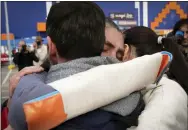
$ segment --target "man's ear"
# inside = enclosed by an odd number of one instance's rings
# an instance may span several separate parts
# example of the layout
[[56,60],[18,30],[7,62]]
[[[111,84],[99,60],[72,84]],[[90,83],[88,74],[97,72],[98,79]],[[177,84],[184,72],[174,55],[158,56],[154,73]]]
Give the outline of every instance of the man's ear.
[[124,54],[123,61],[128,61],[130,57],[130,48],[128,44],[124,44],[124,49],[125,47],[124,51]]
[[50,60],[53,64],[57,64],[58,63],[57,54],[57,49],[55,45],[52,41],[50,37],[48,35],[47,39],[48,43],[48,51]]

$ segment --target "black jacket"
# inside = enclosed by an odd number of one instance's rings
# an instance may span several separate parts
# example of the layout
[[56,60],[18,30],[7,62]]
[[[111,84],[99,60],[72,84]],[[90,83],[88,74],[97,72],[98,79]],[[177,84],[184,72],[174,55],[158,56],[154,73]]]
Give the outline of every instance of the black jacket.
[[174,80],[178,82],[183,88],[186,92],[188,95],[188,79],[187,81],[188,73],[188,63],[185,58],[181,51],[180,50],[179,45],[175,43],[175,42],[170,39],[168,39],[172,41],[170,42],[164,42],[164,44],[163,44],[165,48],[165,50],[173,54],[173,59],[169,69],[169,72],[167,74],[169,78]]
[[33,66],[33,61],[34,61],[38,62],[39,60],[35,55],[33,52],[17,52],[14,56],[13,62],[17,65],[18,65],[18,69],[19,71],[25,67],[32,66]]

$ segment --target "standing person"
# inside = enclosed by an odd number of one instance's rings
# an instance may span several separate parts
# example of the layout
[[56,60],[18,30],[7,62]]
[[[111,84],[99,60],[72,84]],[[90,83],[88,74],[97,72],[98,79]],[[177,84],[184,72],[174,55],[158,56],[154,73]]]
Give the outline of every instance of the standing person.
[[13,48],[12,52],[12,56],[13,58],[16,53],[16,48]]
[[38,59],[33,52],[28,51],[27,46],[25,42],[26,41],[20,41],[19,44],[19,52],[17,52],[14,56],[13,61],[18,67],[18,69],[19,71],[24,68],[29,66],[33,66],[33,61],[37,61],[35,62],[39,61]]
[[[45,77],[45,73],[41,74],[37,74],[40,77],[33,79],[33,75],[29,75],[22,78],[18,86],[15,91],[11,101],[9,116],[10,125],[15,129],[22,130],[27,129],[27,125],[30,125],[25,122],[24,110],[22,106],[24,102],[44,94],[55,91],[54,89],[49,86],[42,86],[36,83],[39,79],[44,82],[49,83],[69,76],[77,73],[85,71],[99,65],[115,63],[118,63],[118,59],[101,57],[100,56],[103,51],[105,40],[105,16],[103,12],[98,5],[92,2],[62,2],[53,5],[50,10],[47,20],[47,29],[49,50],[49,54],[50,62],[53,64],[50,69],[45,80],[42,78],[38,78],[41,77]],[[54,129],[91,129],[116,130],[125,129],[131,124],[127,124],[121,120],[117,120],[117,117],[115,118],[113,113],[104,110],[98,109],[76,118],[73,120],[68,121],[60,125],[56,124]],[[131,109],[127,114],[130,114],[134,109],[140,100],[139,95],[134,98],[127,104],[125,103],[120,105],[129,105]],[[123,118],[125,116],[118,115]],[[25,91],[23,93],[23,87]]]
[[183,35],[183,40],[179,41],[182,43],[178,43],[180,46],[180,48],[183,53],[185,57],[186,61],[188,61],[188,18],[186,19],[181,19],[174,25],[173,30],[169,36],[168,34],[168,37],[175,36],[177,31],[181,31],[182,32],[184,36]]
[[177,31],[182,31],[184,34],[184,41],[182,41],[182,44],[188,43],[188,18],[186,19],[181,19],[174,25],[173,29],[172,34],[175,35]]
[[39,65],[44,64],[42,63],[46,60],[47,56],[47,46],[42,43],[42,41],[43,41],[41,36],[37,36],[35,41],[33,45],[34,49],[34,52],[37,57],[38,57],[39,61],[38,62],[34,61],[33,64],[36,66],[41,66]]

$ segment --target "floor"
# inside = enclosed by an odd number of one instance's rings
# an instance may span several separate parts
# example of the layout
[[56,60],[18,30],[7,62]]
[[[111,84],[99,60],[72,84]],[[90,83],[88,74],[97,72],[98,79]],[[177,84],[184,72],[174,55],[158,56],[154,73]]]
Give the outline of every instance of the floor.
[[5,101],[8,97],[9,95],[9,90],[8,92],[9,88],[9,78],[14,74],[19,71],[16,69],[18,68],[14,68],[14,69],[10,71],[9,69],[8,71],[8,64],[4,64],[2,65],[1,63],[1,103]]

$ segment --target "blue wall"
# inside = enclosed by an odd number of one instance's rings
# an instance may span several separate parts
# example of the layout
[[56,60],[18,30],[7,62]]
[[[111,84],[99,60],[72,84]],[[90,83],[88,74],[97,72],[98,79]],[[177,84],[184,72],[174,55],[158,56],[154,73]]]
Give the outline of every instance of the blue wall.
[[[46,17],[46,2],[25,2],[21,1],[23,2],[7,2],[8,6],[9,23],[10,27],[10,32],[13,33],[14,33],[17,38],[34,36],[37,35],[36,26],[37,22],[44,22]],[[137,20],[137,10],[135,10],[134,6],[134,2],[96,2],[104,11],[107,17],[111,11],[112,12],[125,12],[134,13]],[[4,8],[4,3],[3,1],[1,5],[2,15],[2,25],[1,32],[4,33],[6,32],[5,27]]]
[[126,12],[133,13],[137,13],[134,7],[134,3],[136,2],[94,2],[96,3],[102,8],[106,16],[109,16],[109,13],[114,12]]
[[[37,35],[36,26],[37,22],[44,22],[46,17],[46,3],[45,1],[41,2],[26,2],[23,1],[19,2],[7,2],[8,6],[9,19],[10,31],[12,33],[14,33],[17,38],[34,36]],[[96,2],[104,11],[104,12],[108,17],[110,12],[125,12],[134,13],[137,20],[137,9],[134,8],[134,3],[136,2]],[[152,22],[157,15],[165,6],[166,2],[148,2],[148,21],[149,25],[148,25],[150,28],[150,22]],[[171,28],[174,24],[179,18],[174,11],[171,11],[171,12],[164,21],[158,28],[165,29]],[[4,2],[1,3],[2,21],[1,32],[4,33],[6,32],[5,27],[4,5]],[[188,2],[178,2],[183,10],[187,13],[188,13]],[[143,8],[142,3],[144,2],[140,2],[141,13],[140,18],[141,16],[141,25],[143,25],[143,19],[142,21],[143,16],[142,11]]]
[[[22,2],[7,2],[9,19],[10,32],[15,34],[15,37],[21,38],[22,37],[36,36],[37,35],[36,26],[37,22],[41,22],[45,21],[46,17],[46,6],[45,2],[26,2],[20,1]],[[4,7],[2,7],[2,28],[2,33],[4,33],[6,32],[5,27],[5,20],[4,11]],[[3,3],[2,1],[1,6],[4,6],[4,2]]]
[[[169,3],[167,2],[155,2],[151,1],[153,2],[148,2],[148,23],[149,23],[148,27],[150,27],[150,22],[153,22],[155,18],[156,16],[157,18],[158,13],[160,13],[161,12],[164,7],[165,9],[165,5]],[[163,21],[164,22],[160,23],[159,27],[155,28],[158,29],[172,29],[175,23],[180,19],[179,15],[177,15],[175,10],[171,10],[169,14],[167,16]],[[186,14],[188,14],[188,2],[176,2],[180,5],[181,9],[183,9]]]

